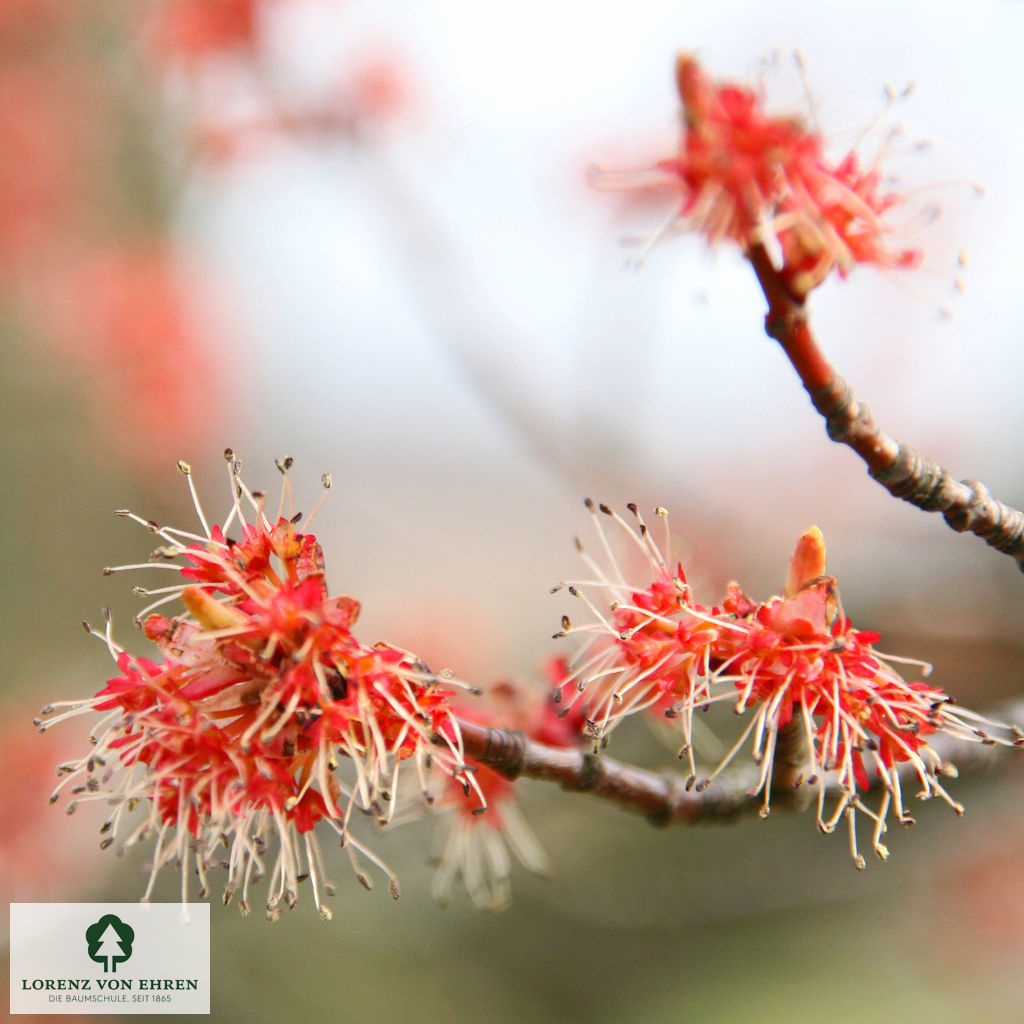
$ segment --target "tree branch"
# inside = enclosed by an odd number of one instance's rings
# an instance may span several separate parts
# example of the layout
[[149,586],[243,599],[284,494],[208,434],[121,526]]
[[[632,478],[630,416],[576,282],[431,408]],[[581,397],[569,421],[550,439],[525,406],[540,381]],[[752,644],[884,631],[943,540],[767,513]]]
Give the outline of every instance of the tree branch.
[[817,411],[824,417],[829,438],[851,448],[864,460],[872,477],[893,495],[929,512],[941,512],[948,525],[957,532],[972,532],[1000,551],[1014,558],[1024,572],[1024,513],[993,498],[986,487],[977,480],[954,480],[945,468],[884,432],[874,419],[868,407],[857,400],[849,384],[835,372],[820,349],[808,324],[804,298],[791,293],[762,245],[754,245],[746,252],[770,307],[764,324],[768,335],[778,341],[805,386]]
[[734,773],[715,780],[701,792],[686,788],[686,780],[669,773],[661,774],[629,765],[606,756],[581,749],[554,747],[528,739],[521,732],[491,728],[459,720],[465,754],[509,779],[523,777],[559,783],[564,790],[590,793],[646,816],[653,823],[662,825],[727,820],[756,807],[759,801],[745,792],[756,782],[757,772]]
[[[722,823],[761,809],[764,803],[763,795],[753,793],[759,773],[754,765],[722,774],[700,791],[687,787],[684,777],[642,769],[587,750],[549,746],[526,738],[521,732],[499,729],[460,720],[459,725],[466,756],[510,779],[522,777],[559,783],[563,790],[590,793],[645,816],[653,825]],[[944,763],[957,765],[958,770],[969,771],[991,766],[1004,748],[936,733],[929,743]],[[772,782],[772,807],[802,809],[811,790],[790,774],[789,759],[781,760]],[[1024,699],[998,711],[1004,720],[1024,720]],[[840,793],[832,772],[824,782],[829,793]],[[914,774],[913,765],[905,764],[908,774]]]

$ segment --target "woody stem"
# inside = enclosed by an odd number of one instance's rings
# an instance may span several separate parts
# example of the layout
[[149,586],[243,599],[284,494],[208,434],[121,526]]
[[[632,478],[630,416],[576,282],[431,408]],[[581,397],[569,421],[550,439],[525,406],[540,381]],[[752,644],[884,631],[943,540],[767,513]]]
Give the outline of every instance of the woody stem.
[[[645,816],[651,822],[658,825],[726,822],[761,808],[764,796],[751,794],[759,773],[753,766],[720,775],[701,791],[687,788],[686,778],[670,773],[657,773],[582,749],[554,747],[531,740],[520,732],[494,728],[460,720],[459,725],[466,757],[490,768],[509,779],[528,778],[557,783],[565,790],[590,793]],[[939,733],[929,738],[931,747],[943,763],[954,763],[961,772],[991,767],[1001,748]],[[782,774],[773,783],[773,809],[781,806],[802,809],[806,787],[786,775],[786,786],[775,787],[784,780]],[[1008,720],[1024,719],[1024,700],[999,710],[999,714]],[[839,792],[833,780],[828,787]],[[779,766],[785,772],[789,764]]]
[[695,823],[706,820],[727,820],[757,805],[758,801],[745,793],[757,781],[755,772],[716,780],[700,793],[686,787],[686,780],[671,774],[659,774],[584,750],[549,746],[529,739],[521,733],[459,721],[465,752],[469,757],[511,779],[523,777],[559,783],[564,790],[594,794],[643,815],[656,824]]
[[747,255],[770,307],[765,320],[766,333],[778,342],[803,383],[816,410],[824,417],[829,438],[854,450],[868,466],[869,475],[895,496],[929,512],[941,512],[948,525],[957,532],[972,532],[1015,560],[1024,572],[1024,513],[993,498],[984,484],[976,480],[955,480],[945,468],[883,431],[866,405],[857,400],[850,385],[832,368],[819,347],[809,325],[804,297],[792,294],[762,244],[750,246]]

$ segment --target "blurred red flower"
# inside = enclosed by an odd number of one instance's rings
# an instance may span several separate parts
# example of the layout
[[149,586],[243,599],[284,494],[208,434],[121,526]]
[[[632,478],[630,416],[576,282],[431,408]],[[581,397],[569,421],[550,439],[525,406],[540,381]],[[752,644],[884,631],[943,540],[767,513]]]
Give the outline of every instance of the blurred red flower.
[[200,446],[230,413],[223,343],[211,337],[212,331],[202,320],[198,275],[190,275],[176,250],[166,244],[156,242],[135,247],[113,247],[90,252],[56,279],[50,311],[53,343],[89,378],[90,409],[104,438],[138,467],[147,470],[172,463],[183,448]]

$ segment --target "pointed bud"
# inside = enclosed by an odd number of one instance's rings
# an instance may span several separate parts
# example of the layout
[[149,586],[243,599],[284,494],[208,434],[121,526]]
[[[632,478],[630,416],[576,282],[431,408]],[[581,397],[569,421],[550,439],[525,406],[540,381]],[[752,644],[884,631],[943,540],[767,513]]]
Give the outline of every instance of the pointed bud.
[[812,526],[800,536],[790,562],[788,574],[784,590],[784,596],[789,599],[796,595],[805,584],[825,575],[826,552],[824,539],[822,533],[816,526]]

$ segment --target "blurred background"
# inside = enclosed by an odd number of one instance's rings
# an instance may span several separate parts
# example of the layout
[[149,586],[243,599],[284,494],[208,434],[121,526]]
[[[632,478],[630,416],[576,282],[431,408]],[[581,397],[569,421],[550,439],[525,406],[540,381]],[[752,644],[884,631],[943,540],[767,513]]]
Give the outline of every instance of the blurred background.
[[[310,510],[326,470],[335,484],[318,522],[332,588],[363,600],[359,637],[403,645],[475,682],[540,680],[565,603],[549,587],[581,572],[571,538],[590,529],[581,498],[670,508],[678,556],[709,603],[731,577],[762,598],[780,588],[794,539],[812,522],[823,528],[850,618],[883,634],[882,649],[935,662],[934,681],[974,708],[1019,693],[1024,581],[1010,561],[883,493],[848,452],[832,448],[783,357],[762,333],[763,300],[740,257],[683,237],[658,245],[637,268],[635,244],[663,218],[669,197],[601,195],[587,186],[586,168],[643,169],[675,148],[674,52],[695,50],[714,76],[763,81],[772,106],[817,117],[838,153],[865,134],[869,154],[901,123],[885,165],[915,197],[926,269],[905,275],[859,271],[812,297],[821,344],[887,429],[1011,503],[1024,504],[1018,438],[1024,425],[1024,307],[1016,252],[1024,232],[1022,4],[981,2],[721,3],[374,3],[355,0],[0,0],[0,388],[4,669],[0,862],[9,901],[133,899],[144,889],[143,862],[100,853],[93,821],[46,805],[55,763],[83,749],[77,722],[37,737],[30,720],[48,700],[92,695],[112,672],[107,653],[75,625],[110,606],[119,638],[140,651],[131,578],[99,576],[101,566],[145,560],[153,538],[110,512],[124,506],[163,523],[194,523],[177,458],[190,462],[212,519],[230,507],[221,453],[229,445],[242,457],[249,486],[277,488],[273,458],[292,454],[300,509]],[[821,838],[808,814],[711,829],[658,831],[614,808],[523,783],[522,807],[555,866],[547,882],[516,871],[511,909],[482,914],[460,893],[441,911],[428,897],[437,825],[427,820],[379,838],[403,882],[402,900],[361,890],[335,852],[334,923],[322,924],[308,898],[276,925],[213,906],[214,1020],[260,1020],[296,1012],[315,1019],[398,1021],[807,1021],[1016,1019],[1024,992],[1024,839],[1019,766],[955,784],[967,818],[931,804],[891,842],[892,860],[855,872],[842,838]],[[639,722],[616,733],[612,754],[672,768]],[[910,95],[886,112],[885,84]],[[159,898],[176,899],[177,878],[165,877]],[[809,97],[792,57],[803,53]]]

